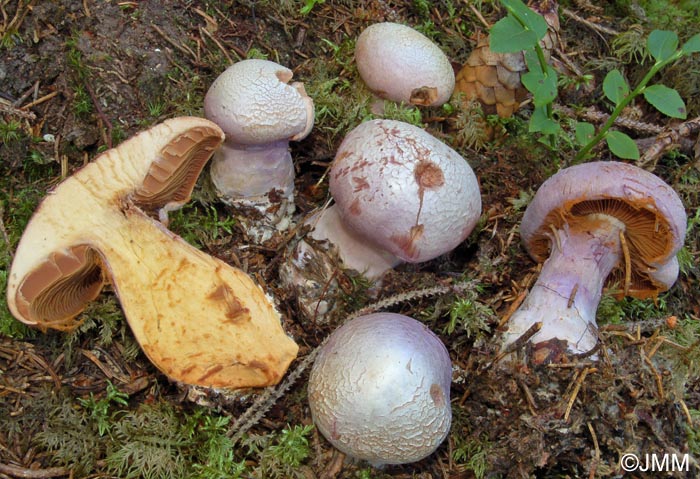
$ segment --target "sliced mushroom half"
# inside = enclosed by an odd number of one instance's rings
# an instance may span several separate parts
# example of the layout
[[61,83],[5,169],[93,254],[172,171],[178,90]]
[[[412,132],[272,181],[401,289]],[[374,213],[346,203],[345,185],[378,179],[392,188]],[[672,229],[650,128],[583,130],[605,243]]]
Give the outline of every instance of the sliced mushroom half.
[[262,289],[245,273],[191,246],[152,217],[158,214],[163,217],[189,200],[194,185],[204,165],[223,140],[223,132],[213,123],[202,118],[183,117],[169,120],[137,135],[103,154],[60,184],[41,203],[28,225],[18,246],[8,280],[8,306],[16,319],[42,329],[72,330],[80,323],[76,317],[100,292],[105,282],[112,284],[135,336],[150,360],[170,378],[184,383],[211,387],[236,388],[271,385],[278,382],[297,353],[297,345],[283,331],[279,315]]

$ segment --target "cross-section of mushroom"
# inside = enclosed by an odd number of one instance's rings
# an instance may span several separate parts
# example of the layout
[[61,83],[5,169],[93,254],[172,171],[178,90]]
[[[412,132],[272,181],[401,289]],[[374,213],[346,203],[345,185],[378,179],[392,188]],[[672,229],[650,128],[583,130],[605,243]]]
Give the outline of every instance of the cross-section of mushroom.
[[188,201],[195,182],[203,166],[223,140],[223,132],[213,123],[201,118],[183,117],[167,121],[137,135],[103,154],[60,184],[41,203],[27,227],[18,246],[8,280],[8,305],[15,318],[42,329],[70,330],[78,325],[76,317],[100,292],[106,280],[112,284],[134,335],[151,361],[170,378],[189,384],[227,388],[270,385],[277,382],[296,355],[297,345],[283,332],[279,315],[260,287],[246,274],[191,246],[149,215],[164,214]]
[[537,363],[556,361],[565,353],[583,354],[597,346],[596,312],[604,287],[614,288],[620,297],[650,298],[670,288],[678,276],[677,253],[683,245],[686,227],[686,214],[680,199],[673,189],[658,177],[635,166],[617,162],[593,162],[564,169],[543,183],[525,212],[521,226],[521,235],[525,248],[536,261],[543,262],[542,271],[524,302],[509,320],[504,338],[504,346],[511,344],[538,322],[542,322],[541,329],[530,340],[534,345],[533,360]]

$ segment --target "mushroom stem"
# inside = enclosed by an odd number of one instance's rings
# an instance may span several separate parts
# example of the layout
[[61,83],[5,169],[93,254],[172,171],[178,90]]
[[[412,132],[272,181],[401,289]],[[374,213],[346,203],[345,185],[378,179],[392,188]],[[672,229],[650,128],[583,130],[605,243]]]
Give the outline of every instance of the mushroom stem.
[[309,236],[317,240],[327,240],[337,248],[339,256],[346,268],[355,270],[363,274],[368,279],[375,280],[382,276],[385,272],[403,262],[399,257],[383,249],[378,247],[349,228],[343,220],[337,205],[332,205],[320,214],[320,216],[314,217],[308,222],[314,226]]
[[253,216],[241,215],[240,219],[245,223],[249,237],[255,242],[261,243],[272,237],[276,231],[284,231],[290,226],[291,218],[295,208],[294,199],[294,168],[288,141],[283,140],[260,145],[245,145],[227,141],[214,155],[210,169],[212,181],[222,201],[247,213],[256,212]]
[[292,197],[294,188],[294,169],[288,141],[284,140],[261,145],[243,145],[228,141],[224,143],[219,151],[214,154],[211,166],[212,179],[214,184],[223,197],[225,202],[230,202],[236,199],[267,196],[270,191],[279,189],[284,197]]
[[[331,310],[338,287],[336,277],[339,258],[344,268],[353,269],[364,274],[367,279],[376,280],[385,272],[401,263],[401,259],[391,253],[380,248],[363,238],[349,228],[342,219],[338,208],[335,204],[308,219],[305,224],[314,228],[308,235],[314,242],[303,238],[295,248],[289,261],[282,265],[280,272],[281,281],[288,287],[295,291],[299,307],[307,318],[313,318],[314,322],[324,323],[328,320],[326,314]],[[315,242],[327,242],[327,245],[316,246]]]
[[509,320],[503,343],[504,348],[514,342],[535,323],[542,322],[541,330],[529,341],[536,345],[553,340],[565,341],[565,347],[570,353],[579,354],[592,350],[597,342],[596,311],[602,295],[603,286],[608,275],[623,259],[621,239],[626,227],[621,221],[604,214],[590,214],[573,226],[565,224],[562,229],[553,229],[551,236],[551,250],[549,258],[544,262],[540,275],[524,302]]

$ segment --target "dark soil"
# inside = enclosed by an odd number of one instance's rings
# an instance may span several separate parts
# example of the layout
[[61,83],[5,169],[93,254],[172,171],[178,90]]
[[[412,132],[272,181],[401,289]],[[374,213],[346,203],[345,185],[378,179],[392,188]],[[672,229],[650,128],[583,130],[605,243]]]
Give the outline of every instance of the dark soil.
[[[526,201],[545,179],[572,160],[574,148],[563,143],[557,152],[545,149],[527,130],[527,106],[512,119],[497,123],[493,137],[477,150],[457,141],[456,113],[437,108],[422,110],[424,128],[459,151],[479,176],[485,213],[469,239],[452,253],[422,265],[401,265],[372,290],[350,273],[339,273],[342,293],[330,324],[317,325],[302,316],[292,294],[279,286],[278,268],[291,237],[281,234],[262,247],[250,247],[240,221],[214,235],[187,226],[187,213],[200,222],[210,207],[224,217],[228,210],[213,199],[204,173],[192,203],[172,228],[181,235],[192,234],[203,250],[246,269],[278,299],[286,329],[300,345],[300,357],[291,370],[349,314],[378,300],[391,298],[386,309],[414,316],[429,325],[447,344],[455,367],[452,397],[454,419],[451,434],[437,452],[419,463],[374,470],[340,457],[318,432],[310,435],[310,453],[295,470],[296,477],[321,478],[622,477],[620,459],[625,453],[690,455],[689,472],[671,472],[672,477],[697,477],[698,420],[700,416],[698,271],[699,233],[691,228],[686,246],[690,267],[658,301],[603,301],[600,359],[581,358],[553,366],[516,365],[495,361],[497,325],[534,281],[538,269],[519,244],[518,227]],[[351,40],[373,22],[396,21],[430,30],[458,69],[485,30],[476,12],[492,23],[504,14],[489,2],[471,2],[329,1],[317,4],[306,17],[298,11],[305,2],[23,0],[1,0],[5,41],[0,50],[0,120],[19,122],[18,136],[0,143],[2,231],[9,257],[31,212],[56,183],[105,150],[153,124],[177,115],[203,115],[201,102],[208,86],[228,64],[250,56],[263,56],[291,68],[318,105],[333,105],[322,84],[333,79],[346,118],[320,114],[311,136],[291,146],[297,171],[297,212],[301,218],[327,201],[326,170],[345,131],[360,121],[353,104],[365,95],[352,62]],[[128,409],[134,411],[145,405],[166,404],[183,417],[201,409],[235,419],[260,399],[261,391],[224,396],[171,384],[138,350],[111,292],[104,292],[77,332],[43,334],[20,328],[0,336],[0,477],[116,477],[104,445],[96,444],[94,461],[55,452],[40,435],[56,426],[56,413],[64,403],[73,412],[82,408],[80,399],[104,397],[110,383],[129,395]],[[568,5],[579,17],[561,15],[562,54],[595,78],[589,92],[565,88],[558,100],[563,105],[597,106],[605,61],[610,62],[612,36],[594,26],[625,30],[636,22],[625,1],[605,11],[583,0]],[[653,171],[679,191],[691,218],[699,206],[700,164],[692,151],[683,150],[658,158]],[[305,372],[248,432],[262,436],[291,426],[312,424],[305,393]],[[447,329],[456,300],[477,305],[451,334]],[[640,103],[632,113],[641,121],[666,126],[668,122]],[[261,459],[240,445],[234,453],[253,469]],[[692,114],[700,114],[697,98],[682,90]],[[439,284],[443,292],[423,297],[421,290]],[[698,75],[698,62],[688,65],[689,76]],[[627,70],[632,78],[638,69],[632,60]],[[607,150],[601,148],[598,159],[611,159]],[[629,130],[637,140],[649,135]]]

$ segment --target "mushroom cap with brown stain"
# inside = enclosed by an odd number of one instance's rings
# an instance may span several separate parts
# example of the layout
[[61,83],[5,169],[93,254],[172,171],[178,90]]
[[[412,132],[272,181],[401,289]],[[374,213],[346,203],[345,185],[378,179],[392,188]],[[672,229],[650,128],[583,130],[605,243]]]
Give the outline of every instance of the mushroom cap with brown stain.
[[[558,229],[574,223],[580,218],[594,213],[612,216],[624,224],[624,243],[629,252],[631,270],[628,274],[631,281],[627,290],[628,295],[638,298],[655,297],[658,293],[669,289],[677,279],[678,269],[676,255],[683,245],[686,229],[686,212],[678,195],[668,184],[650,172],[626,163],[610,161],[597,161],[573,166],[562,170],[544,182],[525,211],[521,225],[521,237],[528,252],[537,262],[544,262],[548,258],[551,242],[551,228]],[[608,276],[607,285],[622,285],[626,274],[624,260]]]
[[361,124],[348,133],[339,147],[330,174],[330,190],[345,224],[367,240],[407,262],[416,263],[426,261],[451,251],[467,237],[476,224],[481,212],[480,190],[476,177],[466,160],[455,151],[421,128],[395,120],[372,120]]
[[384,22],[374,24],[368,27],[361,33],[356,42],[355,59],[359,74],[369,89],[379,97],[390,100],[424,106],[438,106],[448,101],[454,89],[455,83],[454,71],[448,58],[436,44],[417,30],[402,24]]

